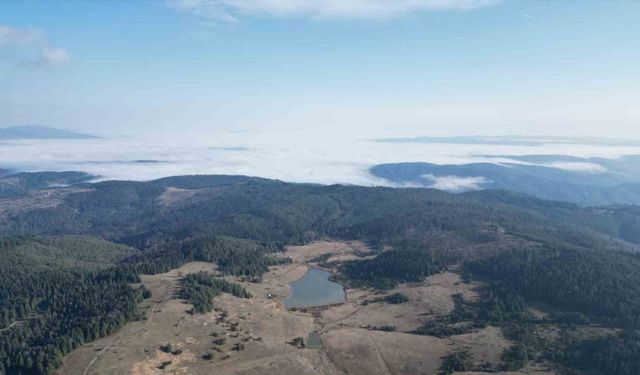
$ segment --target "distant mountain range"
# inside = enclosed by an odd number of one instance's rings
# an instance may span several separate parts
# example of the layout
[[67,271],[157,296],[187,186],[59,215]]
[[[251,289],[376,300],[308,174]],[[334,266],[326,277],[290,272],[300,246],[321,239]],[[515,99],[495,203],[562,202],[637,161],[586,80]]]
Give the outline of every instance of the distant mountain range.
[[634,139],[603,138],[589,137],[567,137],[545,136],[520,136],[507,135],[503,136],[467,136],[433,137],[428,136],[410,137],[386,138],[377,139],[374,141],[384,143],[430,143],[453,144],[496,145],[527,146],[538,146],[548,144],[569,144],[592,145],[617,146],[640,146],[640,140]]
[[80,133],[62,129],[38,125],[27,125],[23,126],[17,126],[0,128],[0,140],[7,139],[86,139],[101,138],[90,134]]
[[[370,169],[370,174],[401,186],[410,186],[429,187],[447,191],[458,192],[489,189],[498,189],[528,194],[543,199],[564,201],[583,205],[640,204],[640,156],[629,156],[618,159],[588,158],[581,158],[557,155],[494,156],[489,155],[484,158],[500,158],[502,162],[489,162],[454,165],[440,165],[428,163],[404,163],[376,165]],[[504,162],[505,158],[514,162]]]

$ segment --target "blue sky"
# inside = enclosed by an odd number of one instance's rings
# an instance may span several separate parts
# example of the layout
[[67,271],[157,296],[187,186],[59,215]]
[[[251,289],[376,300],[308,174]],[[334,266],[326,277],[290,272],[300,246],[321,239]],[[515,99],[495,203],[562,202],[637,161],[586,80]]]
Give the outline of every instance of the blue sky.
[[105,134],[249,131],[345,134],[357,136],[491,134],[544,134],[640,137],[640,1],[625,1],[353,0],[187,0],[183,1],[42,1],[0,2],[0,126],[34,123]]

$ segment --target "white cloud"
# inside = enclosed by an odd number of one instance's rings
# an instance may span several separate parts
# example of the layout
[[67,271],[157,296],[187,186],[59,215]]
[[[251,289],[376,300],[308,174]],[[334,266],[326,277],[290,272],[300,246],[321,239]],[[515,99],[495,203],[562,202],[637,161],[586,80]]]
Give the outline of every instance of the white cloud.
[[465,11],[493,5],[501,0],[169,0],[170,5],[177,9],[190,12],[198,16],[230,21],[236,20],[239,16],[246,15],[295,16],[304,16],[316,18],[387,18],[400,16],[418,12],[433,11]]
[[60,48],[48,47],[46,46],[41,48],[39,55],[34,58],[27,58],[23,60],[23,64],[27,65],[27,66],[36,68],[57,67],[61,67],[66,65],[70,63],[71,58],[69,53],[65,48]]
[[430,174],[421,176],[432,183],[428,187],[451,192],[460,192],[483,189],[485,185],[491,182],[491,181],[481,176],[471,177],[449,176],[437,176]]
[[552,162],[554,163],[542,164],[542,165],[558,169],[577,172],[594,173],[603,173],[607,171],[605,167],[599,164],[586,162]]
[[5,25],[0,25],[0,48],[17,48],[18,58],[23,66],[34,68],[59,67],[64,66],[70,63],[71,59],[69,52],[65,48],[54,47],[49,44],[46,34],[40,30],[33,28],[18,29]]
[[44,33],[39,30],[33,28],[19,29],[13,28],[6,25],[0,25],[0,48],[14,46],[32,45],[33,44],[41,43],[46,40]]
[[[554,145],[526,146],[490,145],[416,144],[411,145],[401,144],[366,142],[357,137],[336,133],[319,134],[249,131],[245,133],[227,132],[213,132],[201,133],[185,131],[180,134],[162,134],[78,140],[24,140],[0,141],[0,168],[16,168],[22,170],[79,170],[102,176],[106,179],[122,179],[145,180],[180,174],[238,174],[280,179],[286,181],[330,184],[343,183],[362,185],[423,186],[454,192],[490,188],[491,181],[480,176],[428,176],[422,184],[397,184],[376,178],[367,170],[375,164],[423,161],[438,164],[461,164],[482,161],[472,156],[499,153],[506,155],[546,154],[555,155],[561,153],[582,157],[613,157],[623,155],[640,154],[640,148],[601,146],[564,145],[561,150]],[[155,160],[159,162],[138,162]]]

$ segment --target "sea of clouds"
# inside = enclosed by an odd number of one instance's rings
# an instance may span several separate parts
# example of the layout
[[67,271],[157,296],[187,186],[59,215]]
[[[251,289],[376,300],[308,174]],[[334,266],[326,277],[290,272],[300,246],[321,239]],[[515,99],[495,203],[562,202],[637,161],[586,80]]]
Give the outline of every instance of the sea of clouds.
[[[286,181],[329,184],[390,185],[387,181],[372,176],[367,170],[376,164],[406,162],[429,162],[439,164],[459,164],[472,162],[523,163],[509,159],[507,155],[532,155],[537,154],[616,158],[623,155],[640,154],[640,147],[568,144],[557,144],[528,146],[472,144],[396,143],[380,142],[370,139],[290,133],[230,133],[145,137],[122,136],[96,139],[68,140],[24,140],[0,142],[0,167],[21,171],[66,170],[84,171],[96,175],[101,179],[148,180],[174,175],[197,174],[228,174],[256,176]],[[462,180],[433,177],[434,187],[455,191],[470,184],[481,187],[484,182],[481,177]],[[562,162],[547,165],[555,168],[590,173],[600,173],[605,171],[601,165],[587,162]]]

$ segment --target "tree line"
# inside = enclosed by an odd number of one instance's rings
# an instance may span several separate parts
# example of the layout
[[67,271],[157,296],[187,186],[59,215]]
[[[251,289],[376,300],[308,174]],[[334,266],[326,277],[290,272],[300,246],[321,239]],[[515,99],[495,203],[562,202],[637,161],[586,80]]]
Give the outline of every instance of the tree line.
[[213,310],[213,299],[222,293],[227,293],[240,298],[251,298],[252,294],[239,284],[230,282],[215,276],[207,272],[197,272],[199,273],[190,274],[180,280],[181,286],[180,297],[184,299],[188,303],[193,305],[193,312],[201,314]]

